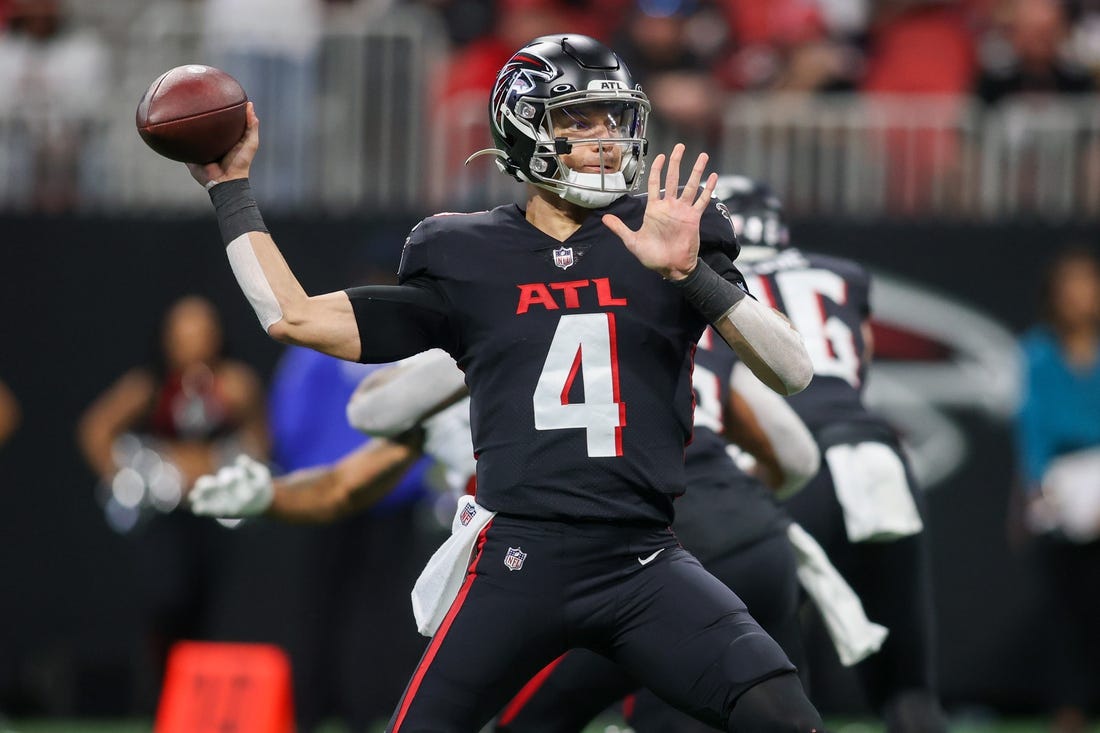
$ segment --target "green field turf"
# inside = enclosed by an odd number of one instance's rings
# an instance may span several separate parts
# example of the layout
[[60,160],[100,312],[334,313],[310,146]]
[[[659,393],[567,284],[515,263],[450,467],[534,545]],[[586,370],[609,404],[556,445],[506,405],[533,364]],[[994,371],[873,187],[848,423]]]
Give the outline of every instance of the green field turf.
[[[0,733],[149,733],[152,728],[151,723],[143,721],[85,721],[63,720],[26,720],[7,723],[0,722]],[[1002,721],[998,722],[957,722],[951,725],[951,733],[1048,733],[1049,727],[1041,721]],[[830,720],[829,727],[830,733],[882,733],[882,726],[873,723],[848,720]],[[615,726],[615,721],[593,724],[584,733],[627,733],[624,729]],[[348,733],[345,727],[334,724],[323,728],[317,733]],[[1100,733],[1100,727],[1092,727],[1093,733]]]

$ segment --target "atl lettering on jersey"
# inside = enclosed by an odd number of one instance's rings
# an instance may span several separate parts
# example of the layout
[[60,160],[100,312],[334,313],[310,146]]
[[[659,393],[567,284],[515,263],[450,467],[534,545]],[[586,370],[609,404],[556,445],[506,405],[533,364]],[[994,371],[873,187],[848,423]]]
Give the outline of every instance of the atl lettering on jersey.
[[[594,278],[590,280],[577,280],[562,282],[540,283],[529,283],[516,285],[520,292],[516,313],[518,315],[525,314],[532,306],[539,305],[547,310],[572,309],[581,308],[580,291],[594,287],[598,307],[628,306],[628,299],[613,296],[609,278]],[[558,292],[560,301],[553,295],[552,291]]]

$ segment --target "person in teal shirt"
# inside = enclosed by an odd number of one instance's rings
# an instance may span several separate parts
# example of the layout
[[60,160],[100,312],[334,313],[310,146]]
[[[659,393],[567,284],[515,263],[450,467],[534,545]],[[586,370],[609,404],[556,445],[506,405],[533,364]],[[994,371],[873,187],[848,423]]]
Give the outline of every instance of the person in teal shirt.
[[1053,264],[1044,285],[1043,323],[1024,336],[1021,343],[1027,369],[1027,381],[1018,423],[1022,466],[1029,492],[1038,490],[1051,460],[1062,454],[1100,445],[1100,267],[1095,256],[1087,251],[1074,249],[1061,254]]
[[1027,373],[1017,424],[1019,459],[1028,508],[1029,525],[1039,535],[1037,544],[1050,606],[1045,624],[1055,639],[1046,647],[1050,652],[1050,701],[1056,713],[1052,731],[1067,733],[1086,730],[1086,713],[1097,701],[1092,691],[1100,688],[1100,623],[1100,519],[1092,520],[1075,510],[1059,509],[1058,495],[1067,462],[1075,463],[1073,482],[1081,492],[1094,479],[1096,492],[1100,492],[1100,262],[1095,254],[1085,249],[1070,249],[1055,257],[1043,285],[1041,323],[1022,337],[1021,345]]

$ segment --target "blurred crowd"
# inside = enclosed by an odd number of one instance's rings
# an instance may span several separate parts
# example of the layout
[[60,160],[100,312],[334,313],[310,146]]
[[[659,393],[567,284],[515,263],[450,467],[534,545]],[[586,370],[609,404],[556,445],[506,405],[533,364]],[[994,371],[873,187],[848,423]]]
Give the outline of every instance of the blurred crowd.
[[715,131],[728,96],[746,92],[916,94],[970,95],[989,105],[1017,95],[1080,94],[1093,92],[1100,69],[1100,3],[1093,0],[591,0],[281,0],[166,0],[136,5],[129,0],[87,4],[55,0],[0,0],[0,164],[13,173],[0,182],[0,207],[61,212],[79,206],[103,169],[94,146],[84,145],[106,114],[103,105],[126,63],[120,49],[131,26],[156,14],[172,24],[180,13],[195,20],[203,59],[236,75],[261,107],[280,111],[265,118],[265,134],[282,151],[279,172],[260,167],[256,174],[271,206],[299,202],[318,174],[310,143],[317,134],[310,112],[319,101],[325,34],[347,13],[385,14],[399,5],[416,6],[437,18],[442,29],[434,91],[446,103],[485,97],[496,72],[512,51],[534,36],[568,30],[596,36],[619,51],[654,103],[657,119],[687,133]]
[[622,54],[652,100],[656,110],[684,128],[714,125],[724,93],[772,91],[803,93],[855,92],[913,94],[975,94],[988,104],[1018,93],[1091,93],[1100,67],[1100,3],[1054,0],[777,0],[765,3],[752,0],[619,0],[597,3],[563,0],[457,0],[438,3],[455,49],[443,82],[444,95],[473,91],[483,93],[508,53],[530,36],[553,29],[573,29],[603,39]]

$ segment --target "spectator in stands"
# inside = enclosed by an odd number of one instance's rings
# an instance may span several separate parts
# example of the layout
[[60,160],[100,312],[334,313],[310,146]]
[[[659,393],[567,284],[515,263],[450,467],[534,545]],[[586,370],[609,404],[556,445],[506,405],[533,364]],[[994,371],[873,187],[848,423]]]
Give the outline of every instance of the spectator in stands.
[[175,302],[166,314],[156,353],[148,364],[130,369],[86,409],[78,426],[78,439],[85,459],[102,482],[128,497],[126,504],[148,506],[147,521],[134,532],[147,627],[142,634],[141,671],[145,682],[154,688],[138,691],[143,712],[151,712],[169,646],[179,638],[201,638],[213,601],[213,591],[229,565],[223,527],[175,509],[198,476],[215,471],[241,451],[263,460],[267,456],[268,440],[261,382],[250,367],[224,357],[220,320],[211,302],[191,295]]
[[461,47],[491,33],[493,29],[494,7],[494,0],[422,0],[422,4],[434,10],[441,18],[446,28],[448,39],[454,46]]
[[1100,682],[1100,627],[1096,626],[1100,615],[1100,262],[1094,252],[1075,248],[1061,253],[1050,267],[1043,288],[1042,322],[1022,340],[1027,376],[1018,423],[1019,452],[1030,527],[1040,535],[1039,548],[1051,604],[1047,626],[1056,642],[1051,649],[1049,682],[1056,707],[1055,730],[1061,733],[1085,731],[1085,713]]
[[17,428],[21,419],[21,412],[19,404],[14,395],[4,382],[0,381],[0,447],[10,438]]
[[[17,204],[51,212],[70,209],[80,202],[80,183],[88,163],[86,147],[110,85],[109,56],[104,42],[90,29],[71,29],[60,0],[10,0],[7,29],[0,35],[0,156],[12,161],[10,170],[0,171],[0,194]],[[2,190],[12,185],[10,193]]]
[[1100,76],[1100,0],[1067,0],[1067,16],[1070,22],[1069,42],[1072,57],[1089,71],[1095,82]]
[[718,69],[719,76],[728,87],[735,89],[802,92],[851,90],[861,70],[861,55],[853,40],[862,32],[866,20],[858,8],[840,8],[838,3],[821,3],[814,0],[775,0],[766,4],[749,0],[722,0],[720,4],[734,36],[735,46]]
[[889,158],[885,191],[891,210],[900,213],[914,213],[941,199],[959,200],[955,194],[961,186],[962,142],[956,134],[957,120],[965,108],[965,95],[971,87],[976,69],[974,37],[967,25],[967,16],[957,4],[938,0],[889,0],[879,4],[871,18],[868,34],[866,68],[858,89],[874,95],[936,95],[936,100],[920,104],[925,116],[916,125],[911,118],[882,129],[883,151]]
[[[500,175],[485,159],[467,168],[464,163],[470,154],[485,147],[490,138],[484,108],[498,72],[516,49],[539,35],[570,31],[572,18],[558,0],[495,0],[495,23],[492,31],[456,50],[446,64],[443,72],[434,82],[438,104],[432,106],[432,123],[436,128],[430,139],[439,147],[430,159],[444,161],[446,171],[458,177],[461,185],[450,185],[447,191],[436,190],[430,194],[435,204],[471,208],[488,203],[478,197],[485,191],[484,178],[495,182]],[[443,176],[438,179],[439,185],[445,185],[452,176]]]
[[985,102],[991,104],[1013,95],[1025,94],[1082,93],[1092,92],[1095,87],[1092,77],[1067,55],[1068,24],[1065,8],[1061,0],[1011,0],[1006,26],[983,43],[982,69],[975,86],[975,92]]
[[[614,45],[638,82],[642,84],[653,106],[651,118],[656,127],[667,124],[678,137],[712,133],[716,130],[721,108],[719,86],[711,68],[727,39],[724,32],[717,35],[699,33],[701,26],[692,21],[699,14],[711,15],[710,9],[690,0],[640,0],[630,14]],[[715,14],[706,25],[712,28],[722,28],[721,18]]]
[[975,44],[964,13],[955,3],[946,3],[941,0],[893,0],[879,5],[869,28],[867,64],[865,75],[860,85],[862,91],[877,93],[957,95],[969,91],[976,71]]
[[234,76],[242,85],[260,113],[279,111],[265,116],[264,138],[266,142],[280,151],[279,169],[272,168],[272,161],[259,161],[253,180],[253,185],[278,207],[302,205],[318,171],[311,154],[316,147],[312,138],[318,97],[318,72],[324,13],[324,0],[204,0],[204,41],[211,62]]
[[491,89],[497,73],[514,51],[532,38],[554,32],[563,32],[569,29],[571,19],[558,0],[495,0],[495,23],[491,31],[456,51],[448,63],[445,73],[439,81],[439,90],[445,102],[461,96],[477,97],[481,106]]

